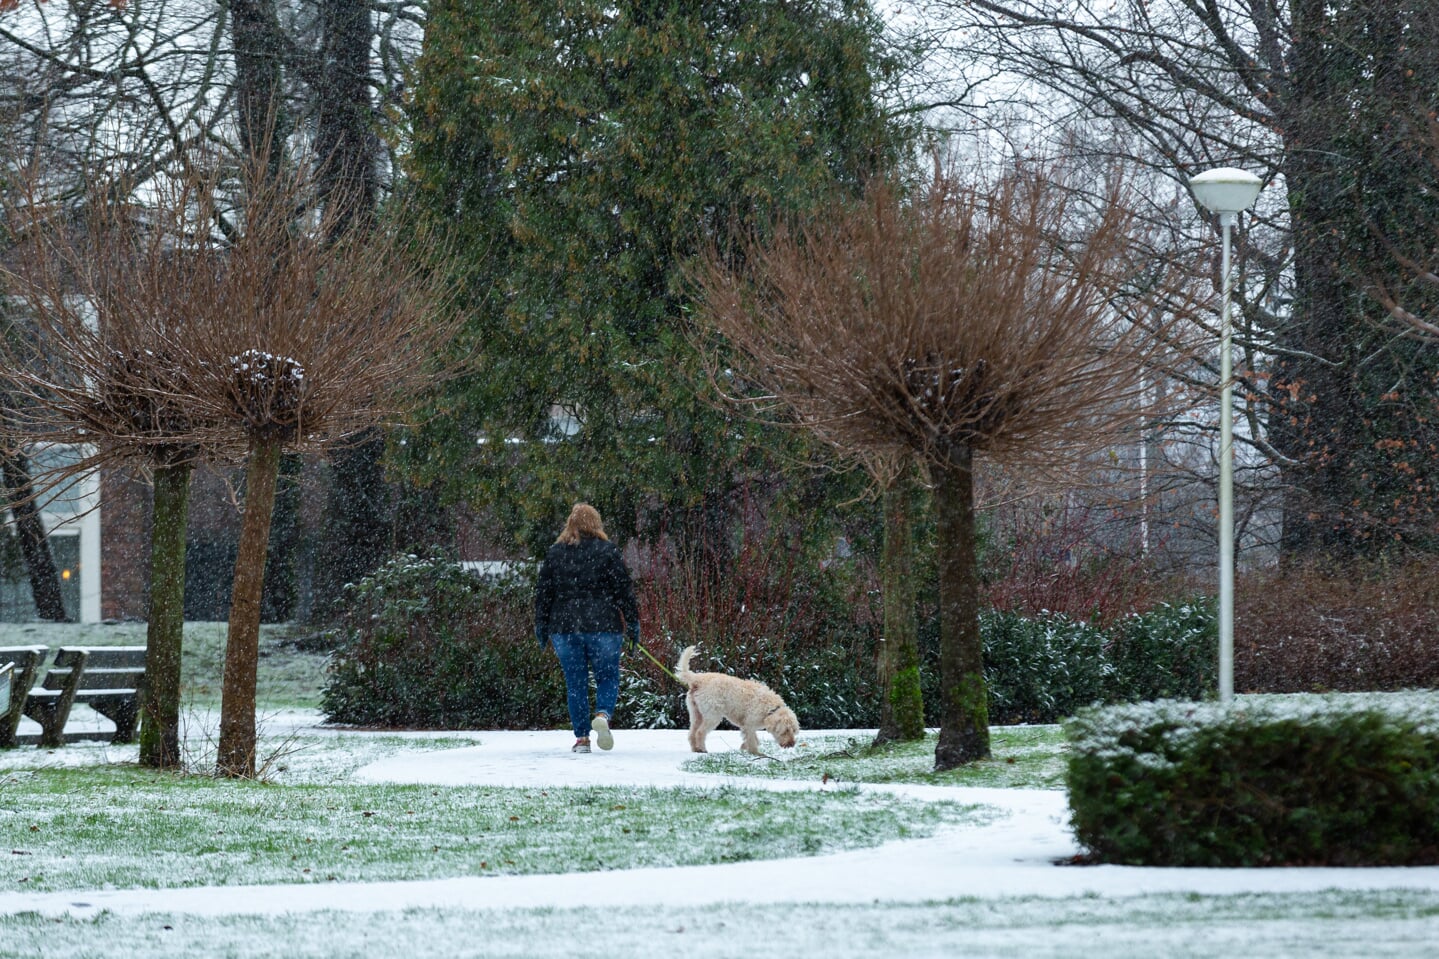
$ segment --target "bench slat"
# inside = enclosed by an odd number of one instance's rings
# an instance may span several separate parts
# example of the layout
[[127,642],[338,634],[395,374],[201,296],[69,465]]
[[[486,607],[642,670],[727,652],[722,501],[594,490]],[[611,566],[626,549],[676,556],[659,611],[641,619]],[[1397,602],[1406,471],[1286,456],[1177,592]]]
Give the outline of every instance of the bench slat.
[[87,665],[81,675],[77,689],[82,690],[104,688],[127,688],[134,691],[145,674],[143,669],[108,669],[94,670]]
[[147,648],[143,646],[116,646],[114,647],[61,647],[57,653],[55,665],[62,667],[72,665],[72,658],[75,654],[84,653],[86,658],[86,668],[144,668],[146,661]]
[[57,668],[52,666],[45,675],[38,689],[43,690],[62,690],[70,684],[73,669],[68,667]]

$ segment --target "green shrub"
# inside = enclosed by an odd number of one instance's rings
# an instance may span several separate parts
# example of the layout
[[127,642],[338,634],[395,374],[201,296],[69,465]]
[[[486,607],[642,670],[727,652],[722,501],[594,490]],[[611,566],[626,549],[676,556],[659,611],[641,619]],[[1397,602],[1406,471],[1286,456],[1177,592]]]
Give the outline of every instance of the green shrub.
[[[550,728],[566,724],[563,678],[552,652],[533,642],[531,581],[521,577],[492,581],[473,576],[448,560],[401,557],[347,590],[322,703],[329,721],[374,726],[442,728]],[[637,583],[645,648],[668,669],[691,642],[700,646],[694,667],[764,681],[784,697],[806,728],[871,728],[879,722],[876,670],[877,616],[866,580],[855,568],[808,569],[779,544],[769,550],[746,546],[732,576],[719,583],[701,583],[680,567],[660,568]],[[1030,619],[1013,612],[985,611],[981,618],[994,724],[1054,723],[1087,705],[1163,695],[1201,697],[1214,688],[1214,617],[1206,605],[1165,606],[1120,620],[1107,630],[1056,613]],[[681,687],[641,655],[624,656],[616,722],[635,728],[684,728],[688,723]],[[924,693],[933,726],[938,696],[937,638],[932,620],[921,628]]]
[[1095,627],[1059,613],[1039,618],[1027,618],[1017,614],[988,610],[980,614],[986,678],[989,688],[991,721],[998,725],[1021,723],[1051,723],[1083,707],[1108,700],[1110,667],[1104,652],[1105,633]]
[[1310,865],[1406,865],[1439,863],[1439,692],[1387,694],[1243,697],[1225,704],[1166,701],[1083,711],[1066,726],[1069,745],[1067,779],[1075,835],[1098,861],[1144,865],[1219,866]]
[[532,613],[533,584],[521,575],[491,581],[469,573],[450,561],[407,556],[396,559],[348,589],[321,707],[330,722],[391,727],[452,728],[551,728],[567,726],[563,678],[552,654],[534,641]]
[[1217,618],[1214,605],[1206,600],[1175,604],[1162,603],[1145,612],[1121,618],[1107,632],[1105,655],[1110,668],[1107,673],[1106,702],[1136,702],[1163,699],[1200,699],[1214,694],[1217,689]]
[[[1161,604],[1146,612],[1122,617],[1106,628],[1059,613],[1045,612],[1031,617],[1013,611],[983,610],[980,617],[991,724],[1056,723],[1087,706],[1169,697],[1198,699],[1213,695],[1217,685],[1217,623],[1212,604],[1205,600],[1178,604]],[[939,683],[937,626],[932,621],[921,623],[922,679],[928,725],[938,723]]]

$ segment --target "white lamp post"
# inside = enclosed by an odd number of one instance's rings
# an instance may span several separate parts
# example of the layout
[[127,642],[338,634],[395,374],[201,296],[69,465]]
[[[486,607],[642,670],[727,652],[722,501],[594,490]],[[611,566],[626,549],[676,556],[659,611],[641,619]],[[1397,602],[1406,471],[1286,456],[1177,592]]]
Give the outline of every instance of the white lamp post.
[[1237,221],[1237,214],[1254,204],[1262,185],[1261,179],[1247,172],[1233,168],[1219,168],[1194,176],[1189,183],[1198,203],[1219,215],[1222,234],[1222,272],[1223,294],[1220,343],[1220,427],[1219,474],[1219,692],[1221,700],[1227,701],[1233,698],[1233,591],[1234,569],[1233,460],[1231,322],[1231,228]]

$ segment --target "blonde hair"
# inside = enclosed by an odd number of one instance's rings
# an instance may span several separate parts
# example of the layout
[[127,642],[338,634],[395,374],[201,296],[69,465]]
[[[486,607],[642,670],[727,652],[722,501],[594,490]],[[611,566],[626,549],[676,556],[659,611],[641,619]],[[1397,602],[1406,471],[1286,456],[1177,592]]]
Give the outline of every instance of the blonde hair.
[[578,503],[572,508],[564,529],[555,542],[572,546],[579,543],[582,537],[596,538],[608,541],[608,537],[604,530],[601,517],[595,508],[585,503]]

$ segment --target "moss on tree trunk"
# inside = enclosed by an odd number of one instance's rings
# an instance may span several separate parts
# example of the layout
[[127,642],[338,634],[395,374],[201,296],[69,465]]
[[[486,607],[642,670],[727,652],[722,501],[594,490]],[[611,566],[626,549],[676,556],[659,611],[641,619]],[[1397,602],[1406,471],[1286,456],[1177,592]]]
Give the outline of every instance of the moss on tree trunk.
[[255,709],[259,632],[264,573],[282,443],[273,437],[253,440],[247,462],[245,503],[236,561],[223,676],[220,730],[217,757],[217,773],[234,777],[251,777],[255,774],[256,746]]
[[983,659],[978,617],[978,588],[972,450],[960,446],[945,462],[932,468],[938,540],[940,645],[941,727],[934,768],[944,771],[990,755],[986,685],[983,673]]
[[883,635],[879,658],[879,679],[882,696],[880,721],[876,744],[893,740],[908,741],[922,739],[924,734],[923,701],[921,693],[914,583],[912,522],[914,489],[910,469],[906,468],[883,493],[884,531],[882,566]]
[[180,765],[179,713],[181,682],[181,660],[183,637],[186,531],[191,471],[189,464],[155,467],[151,540],[151,564],[146,671],[140,734],[140,764],[162,769]]

